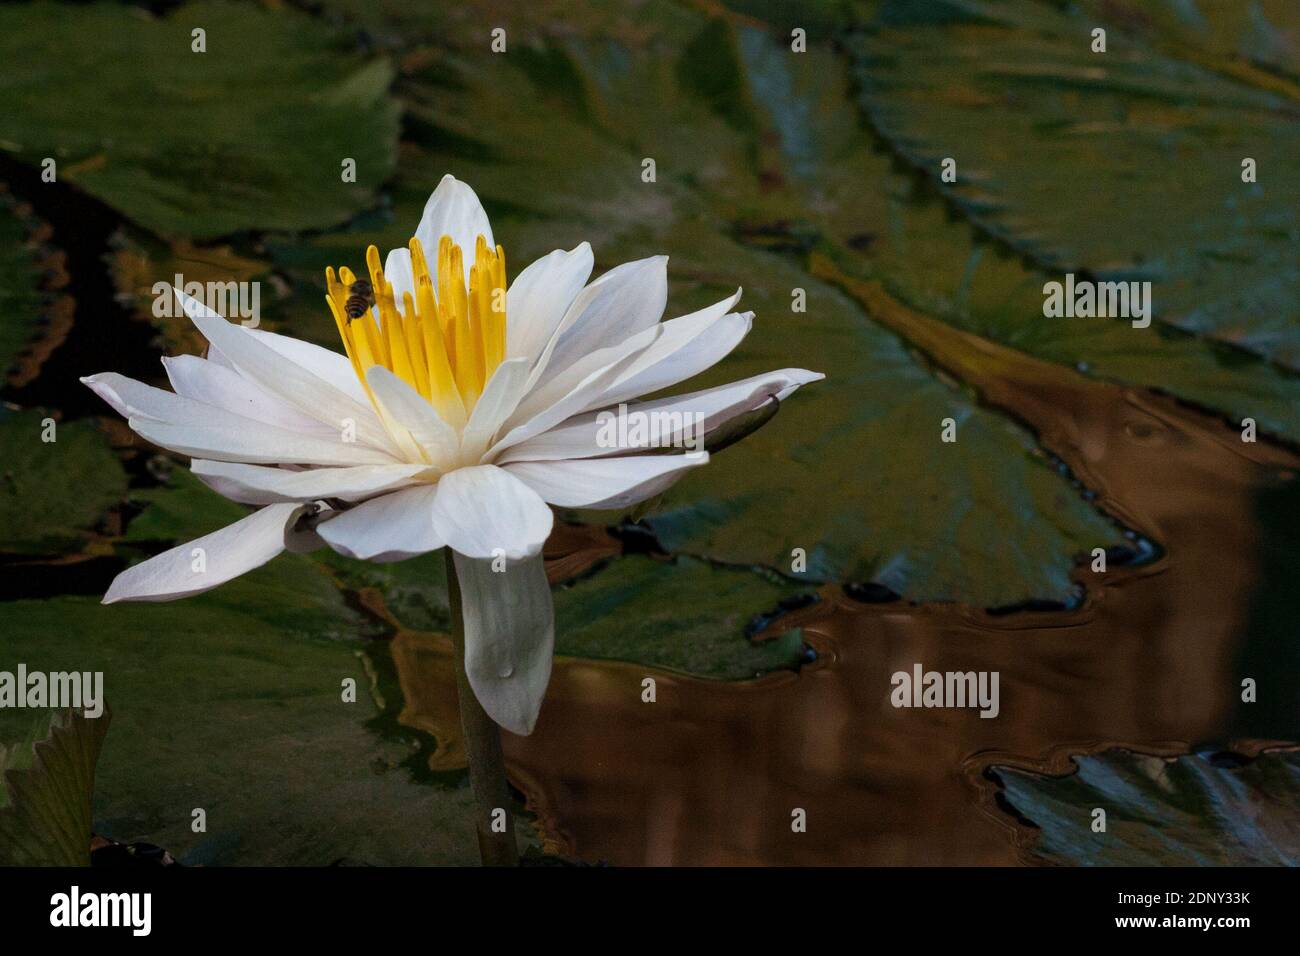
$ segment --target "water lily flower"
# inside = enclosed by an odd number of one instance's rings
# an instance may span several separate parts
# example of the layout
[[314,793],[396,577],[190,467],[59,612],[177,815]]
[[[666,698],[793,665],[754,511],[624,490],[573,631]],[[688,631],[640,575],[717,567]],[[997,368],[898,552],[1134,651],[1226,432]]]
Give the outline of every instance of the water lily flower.
[[[472,188],[447,175],[433,192],[409,246],[391,251],[382,265],[373,245],[367,252],[367,280],[344,269],[327,271],[328,301],[342,340],[343,352],[230,322],[177,290],[179,304],[209,343],[206,358],[185,355],[163,359],[172,392],[108,372],[82,379],[148,441],[192,458],[192,472],[218,493],[259,509],[235,523],[131,567],[115,578],[103,602],[173,600],[210,589],[267,562],[280,553],[327,547],[352,558],[391,562],[446,547],[453,554],[463,613],[464,667],[474,694],[495,723],[521,735],[532,731],[550,675],[554,636],[553,607],[540,552],[554,520],[549,506],[620,509],[656,495],[708,455],[666,449],[610,447],[598,440],[602,413],[689,379],[725,357],[749,331],[753,313],[732,311],[741,291],[697,312],[661,322],[667,294],[666,256],[622,264],[589,283],[594,258],[588,244],[552,252],[523,269],[507,287],[505,257]],[[823,376],[801,369],[782,369],[716,388],[629,406],[703,424],[705,433]]]

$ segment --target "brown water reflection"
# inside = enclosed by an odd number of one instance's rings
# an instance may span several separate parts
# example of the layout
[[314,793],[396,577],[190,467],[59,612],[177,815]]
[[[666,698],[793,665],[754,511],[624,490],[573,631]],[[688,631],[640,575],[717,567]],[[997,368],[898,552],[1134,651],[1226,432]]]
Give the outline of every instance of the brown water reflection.
[[[801,626],[821,657],[814,666],[745,683],[716,683],[625,664],[559,658],[535,735],[505,741],[512,782],[524,792],[557,847],[580,858],[626,864],[1011,864],[1022,862],[1033,832],[996,807],[985,768],[998,763],[1061,773],[1070,756],[1117,746],[1170,755],[1208,741],[1225,741],[1248,753],[1272,741],[1242,738],[1238,673],[1263,570],[1257,504],[1261,491],[1290,485],[1300,458],[1281,448],[1241,442],[1239,430],[1152,393],[1105,384],[1005,349],[906,310],[873,284],[855,283],[820,261],[815,267],[857,297],[875,319],[899,331],[938,364],[979,390],[986,402],[1012,411],[1097,494],[1100,507],[1167,549],[1158,562],[1099,575],[1077,572],[1089,595],[1079,610],[994,615],[957,605],[859,605],[827,587],[822,602],[780,623]],[[401,632],[392,647],[407,698],[403,720],[437,735],[455,760],[455,709],[449,647],[440,636]],[[982,720],[975,710],[895,709],[889,705],[890,675],[919,661],[930,671],[1000,671],[1001,714]],[[552,541],[554,577],[571,576],[588,541]],[[651,674],[658,682],[657,704],[641,703],[641,680]],[[791,832],[792,809],[807,810],[807,833]],[[1267,695],[1270,674],[1253,674]]]

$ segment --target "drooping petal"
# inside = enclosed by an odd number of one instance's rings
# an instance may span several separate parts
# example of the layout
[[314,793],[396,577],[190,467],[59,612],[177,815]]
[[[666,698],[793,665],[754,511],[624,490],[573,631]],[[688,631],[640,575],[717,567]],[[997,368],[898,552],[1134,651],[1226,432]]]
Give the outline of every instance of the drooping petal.
[[460,587],[465,637],[465,661],[468,680],[483,709],[498,724],[513,733],[526,736],[533,731],[551,673],[554,645],[554,614],[551,593],[541,555],[507,563],[504,571],[493,570],[493,560],[475,560],[458,552],[453,555]]
[[252,420],[127,378],[116,373],[100,373],[81,380],[128,419],[129,426],[147,440],[176,452],[194,457],[259,464],[354,465],[395,463],[392,456],[361,444],[345,442],[340,435],[333,438],[302,434]]
[[298,432],[321,435],[336,431],[307,416],[242,376],[232,368],[191,355],[181,355],[161,359],[175,394],[198,402],[220,408],[253,420]]
[[523,357],[528,359],[531,366],[539,357],[576,297],[584,287],[593,267],[593,253],[588,243],[584,242],[571,251],[556,250],[532,263],[516,276],[507,293],[507,332],[506,355],[511,358]]
[[431,464],[440,469],[448,468],[456,460],[461,441],[454,430],[439,417],[434,407],[408,384],[388,369],[377,365],[367,371],[367,380],[376,398],[397,424],[407,430],[413,439],[426,453]]
[[415,482],[415,476],[428,471],[427,466],[402,464],[315,468],[300,471],[195,458],[191,465],[194,474],[224,497],[247,504],[267,504],[277,502],[310,502],[325,499],[360,501],[409,486]]
[[538,554],[551,530],[553,519],[550,509],[540,497],[519,479],[492,465],[481,465],[454,470],[439,479],[433,510],[436,530],[454,550],[469,557],[478,558],[504,557],[513,560]]
[[542,461],[520,462],[504,466],[504,470],[519,478],[548,502],[557,506],[599,509],[619,509],[637,503],[660,493],[680,477],[684,470],[706,464],[709,456],[705,451],[683,455],[662,455],[650,454],[625,457],[579,459],[564,461]]
[[317,532],[336,551],[348,557],[383,562],[400,560],[441,548],[446,543],[438,532],[433,519],[433,505],[437,492],[436,485],[422,484],[370,499],[333,517],[328,516],[317,525]]
[[191,299],[178,292],[192,321],[202,334],[230,360],[242,375],[303,413],[341,432],[351,423],[358,442],[400,456],[400,451],[378,420],[369,404],[362,404],[326,380],[293,361],[286,361],[282,355],[243,328],[195,308]]
[[618,440],[618,408],[604,409],[576,416],[537,436],[506,450],[495,460],[498,465],[521,461],[537,461],[610,456],[640,448],[693,447],[695,443],[733,418],[755,409],[771,398],[782,400],[800,386],[825,378],[822,374],[800,369],[782,369],[706,390],[628,405],[626,414],[640,416],[644,422],[658,422],[655,442],[621,444]]
[[115,578],[103,599],[105,605],[121,601],[169,601],[208,590],[264,564],[285,550],[286,540],[295,521],[308,510],[300,505],[286,503],[269,505],[222,529],[171,549],[124,571]]
[[[468,286],[470,269],[474,262],[477,236],[482,235],[490,248],[496,248],[488,218],[477,196],[471,187],[448,174],[444,176],[426,203],[416,234],[427,257],[435,256],[441,236],[446,235],[462,249],[466,285]],[[436,274],[433,278],[436,285]]]
[[583,356],[626,340],[656,325],[661,318],[667,297],[667,256],[656,256],[619,265],[607,272],[580,292],[568,309],[534,369],[534,385],[540,384],[567,368]]

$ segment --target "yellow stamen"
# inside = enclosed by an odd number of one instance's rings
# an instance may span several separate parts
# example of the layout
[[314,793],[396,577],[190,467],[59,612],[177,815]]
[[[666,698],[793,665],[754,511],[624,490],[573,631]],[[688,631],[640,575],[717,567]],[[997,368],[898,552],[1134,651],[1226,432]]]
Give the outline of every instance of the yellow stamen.
[[414,291],[403,291],[400,305],[390,282],[385,278],[376,246],[367,248],[366,262],[373,308],[349,320],[346,303],[356,294],[364,295],[364,288],[354,291],[357,276],[345,267],[326,269],[327,301],[353,368],[369,394],[365,373],[374,365],[382,365],[414,388],[453,428],[463,425],[506,352],[506,273],[503,247],[490,248],[482,235],[477,238],[467,285],[462,250],[447,236],[441,236],[432,270],[417,238],[409,241]]

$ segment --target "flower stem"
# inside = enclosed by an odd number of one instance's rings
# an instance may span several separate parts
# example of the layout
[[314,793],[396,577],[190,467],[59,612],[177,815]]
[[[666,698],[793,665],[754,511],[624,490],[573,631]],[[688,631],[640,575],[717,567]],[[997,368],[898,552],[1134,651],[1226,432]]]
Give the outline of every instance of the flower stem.
[[[465,663],[464,623],[460,589],[452,549],[444,549],[459,707],[472,789],[476,805],[476,828],[482,864],[486,866],[518,866],[518,855],[499,727],[484,710],[469,683]],[[493,830],[494,816],[498,832]]]

